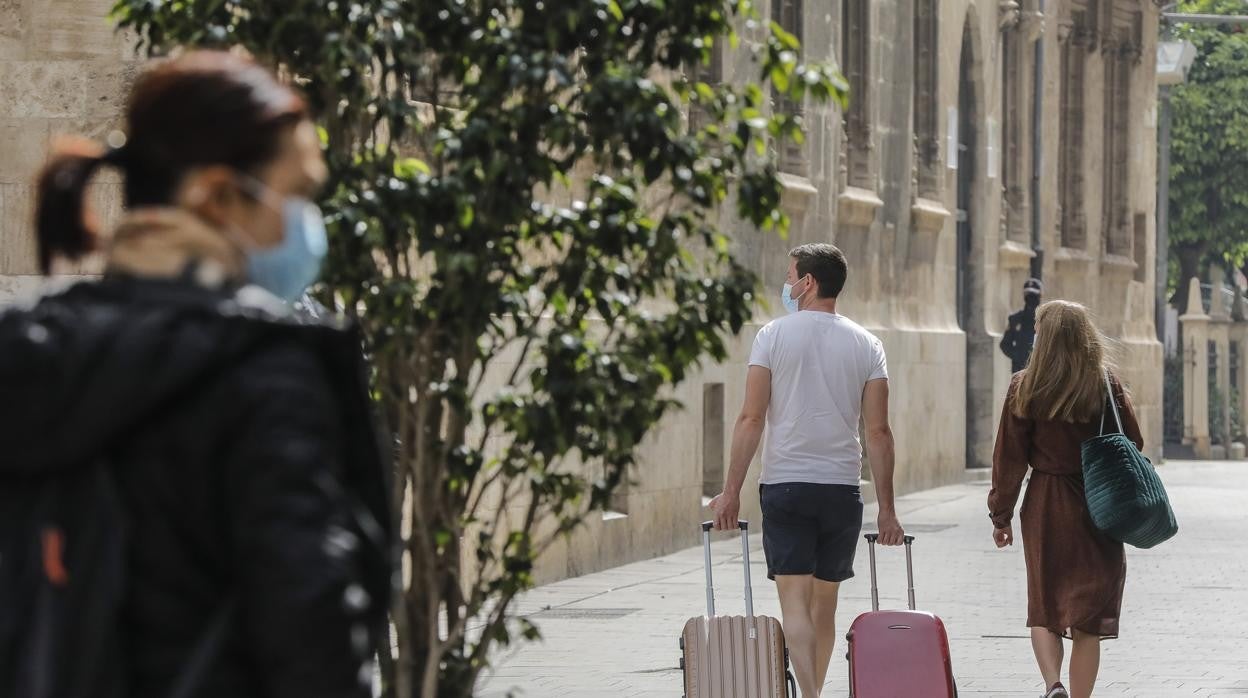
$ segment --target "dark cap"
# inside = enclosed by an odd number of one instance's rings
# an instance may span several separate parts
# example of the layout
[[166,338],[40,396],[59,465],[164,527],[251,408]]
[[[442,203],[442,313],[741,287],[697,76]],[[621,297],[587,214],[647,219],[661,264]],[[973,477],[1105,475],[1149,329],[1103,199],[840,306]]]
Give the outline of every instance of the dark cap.
[[1033,278],[1028,278],[1023,285],[1023,290],[1024,294],[1031,294],[1040,295],[1044,289],[1042,283],[1039,279]]

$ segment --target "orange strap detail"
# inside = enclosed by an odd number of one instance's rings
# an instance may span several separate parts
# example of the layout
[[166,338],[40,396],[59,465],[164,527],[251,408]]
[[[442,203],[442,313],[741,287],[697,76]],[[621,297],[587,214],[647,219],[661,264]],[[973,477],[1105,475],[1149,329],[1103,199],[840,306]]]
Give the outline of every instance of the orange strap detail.
[[62,587],[68,583],[68,573],[64,565],[64,533],[58,528],[45,528],[42,532],[43,567],[46,578],[55,586]]

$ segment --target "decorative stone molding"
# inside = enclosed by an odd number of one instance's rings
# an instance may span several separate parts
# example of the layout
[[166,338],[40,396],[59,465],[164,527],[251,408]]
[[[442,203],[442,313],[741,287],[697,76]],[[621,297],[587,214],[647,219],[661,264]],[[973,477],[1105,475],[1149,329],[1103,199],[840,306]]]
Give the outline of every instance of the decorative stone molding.
[[874,221],[878,210],[883,207],[883,202],[875,192],[864,188],[851,186],[846,188],[838,197],[838,207],[837,220],[839,225],[851,228],[867,229]]
[[1109,275],[1132,275],[1138,266],[1133,258],[1117,254],[1106,254],[1101,257],[1100,266],[1102,273]]
[[951,219],[951,214],[941,202],[930,199],[920,197],[915,199],[911,207],[911,217],[914,232],[922,234],[937,234],[942,230],[947,220]]
[[1060,264],[1087,266],[1093,264],[1096,260],[1089,254],[1085,250],[1067,247],[1059,247],[1052,257],[1054,262]]
[[1099,35],[1094,19],[1089,20],[1089,15],[1095,17],[1094,13],[1076,11],[1072,13],[1073,28],[1070,34],[1070,41],[1073,46],[1092,52],[1097,46]]
[[1058,20],[1056,37],[1060,45],[1072,40],[1072,36],[1074,25],[1073,21],[1068,15]]
[[1033,43],[1040,39],[1045,30],[1046,24],[1046,18],[1043,12],[1036,10],[1023,11],[1020,19],[1018,29],[1021,36],[1026,43]]
[[803,216],[809,210],[810,202],[818,195],[818,190],[808,178],[784,172],[779,172],[778,177],[782,187],[781,198],[782,208],[787,212],[798,217]]
[[998,254],[1000,268],[1008,270],[1015,269],[1030,269],[1031,260],[1036,256],[1036,252],[1026,245],[1016,241],[1006,240],[999,248]]
[[999,17],[998,26],[999,31],[1008,31],[1016,29],[1019,24],[1021,16],[1021,9],[1019,3],[1015,0],[1000,0],[998,4]]

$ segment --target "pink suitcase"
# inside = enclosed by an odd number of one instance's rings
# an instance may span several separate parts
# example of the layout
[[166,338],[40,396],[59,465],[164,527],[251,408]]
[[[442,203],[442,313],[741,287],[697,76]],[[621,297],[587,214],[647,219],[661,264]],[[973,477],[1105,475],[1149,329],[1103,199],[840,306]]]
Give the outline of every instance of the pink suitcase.
[[912,536],[904,536],[908,582],[909,610],[879,610],[875,549],[878,534],[866,534],[869,546],[872,604],[873,611],[860,615],[853,623],[847,635],[850,691],[851,698],[956,698],[957,691],[952,672],[948,640],[943,623],[936,615],[926,612],[916,611],[911,553]]

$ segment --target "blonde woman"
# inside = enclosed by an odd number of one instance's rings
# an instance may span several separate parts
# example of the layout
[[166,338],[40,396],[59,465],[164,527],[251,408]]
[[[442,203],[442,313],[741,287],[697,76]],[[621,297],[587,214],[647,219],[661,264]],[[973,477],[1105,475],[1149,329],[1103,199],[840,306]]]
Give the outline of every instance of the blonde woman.
[[[1142,449],[1142,439],[1132,404],[1105,356],[1105,341],[1082,305],[1052,300],[1037,310],[1035,346],[1026,368],[1014,376],[1006,396],[993,459],[992,487],[988,500],[997,548],[1013,545],[1012,517],[1029,465],[1032,473],[1021,509],[1022,531],[1027,574],[1028,618],[1034,653],[1046,686],[1045,698],[1085,698],[1091,695],[1099,668],[1101,640],[1116,638],[1126,569],[1123,545],[1103,535],[1092,523],[1084,497],[1080,445],[1101,432],[1102,418],[1108,407],[1103,372],[1108,372],[1126,436]],[[1063,638],[1073,639],[1069,669],[1070,691],[1062,684]],[[1105,423],[1106,429],[1114,430],[1112,415]]]

